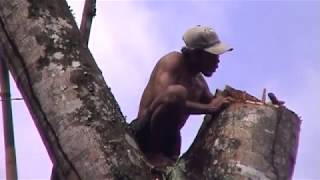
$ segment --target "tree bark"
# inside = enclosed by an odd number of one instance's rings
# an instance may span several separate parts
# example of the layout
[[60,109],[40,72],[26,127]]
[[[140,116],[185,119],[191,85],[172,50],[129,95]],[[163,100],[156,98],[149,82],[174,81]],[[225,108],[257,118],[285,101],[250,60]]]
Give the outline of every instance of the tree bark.
[[175,167],[167,167],[167,172],[161,175],[165,178],[159,177],[159,172],[146,161],[130,134],[126,129],[126,123],[118,105],[106,84],[90,52],[81,40],[80,33],[65,1],[61,0],[52,1],[46,0],[0,0],[0,50],[6,62],[27,105],[53,163],[57,169],[57,179],[132,179],[136,180],[153,179],[155,175],[162,179],[243,179],[247,178],[256,179],[291,179],[297,146],[300,121],[295,114],[283,107],[278,107],[261,103],[256,98],[244,93],[228,89],[224,92],[238,99],[238,102],[213,117],[207,116],[196,139],[190,149],[180,158]]

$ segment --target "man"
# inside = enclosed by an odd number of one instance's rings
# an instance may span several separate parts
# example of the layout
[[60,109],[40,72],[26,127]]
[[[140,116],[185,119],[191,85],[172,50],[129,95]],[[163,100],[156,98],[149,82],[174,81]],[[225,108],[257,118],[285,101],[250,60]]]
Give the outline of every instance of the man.
[[162,159],[171,159],[175,161],[180,156],[181,141],[180,130],[184,125],[190,114],[209,114],[216,113],[230,103],[233,99],[220,96],[214,97],[209,90],[208,86],[202,75],[209,77],[218,69],[219,55],[233,49],[220,41],[217,35],[212,28],[204,26],[196,26],[186,31],[183,37],[186,46],[182,48],[182,53],[176,52],[172,52],[162,57],[156,65],[152,73],[149,81],[143,93],[141,100],[137,119],[133,121],[132,126],[135,131],[137,141],[141,149],[152,163],[156,165],[161,163]]

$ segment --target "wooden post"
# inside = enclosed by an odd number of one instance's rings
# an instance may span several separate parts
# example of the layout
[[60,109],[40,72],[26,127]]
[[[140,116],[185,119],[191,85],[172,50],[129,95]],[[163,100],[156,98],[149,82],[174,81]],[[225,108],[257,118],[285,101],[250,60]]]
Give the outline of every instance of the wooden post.
[[0,57],[0,85],[1,89],[0,94],[1,98],[3,122],[4,134],[5,153],[6,165],[5,163],[6,169],[6,179],[11,180],[16,180],[17,178],[16,156],[15,154],[14,135],[12,116],[11,99],[10,92],[9,73],[7,68],[1,56]]
[[84,6],[80,28],[80,32],[81,32],[82,39],[85,45],[87,45],[89,40],[90,32],[91,28],[92,20],[96,13],[96,0],[86,0]]

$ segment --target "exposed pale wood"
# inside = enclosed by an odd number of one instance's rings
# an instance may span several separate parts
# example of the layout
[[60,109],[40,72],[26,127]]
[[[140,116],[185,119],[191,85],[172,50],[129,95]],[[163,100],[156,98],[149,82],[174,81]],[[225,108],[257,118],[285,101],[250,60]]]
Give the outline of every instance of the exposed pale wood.
[[263,89],[262,98],[262,102],[265,103],[266,101],[266,88]]

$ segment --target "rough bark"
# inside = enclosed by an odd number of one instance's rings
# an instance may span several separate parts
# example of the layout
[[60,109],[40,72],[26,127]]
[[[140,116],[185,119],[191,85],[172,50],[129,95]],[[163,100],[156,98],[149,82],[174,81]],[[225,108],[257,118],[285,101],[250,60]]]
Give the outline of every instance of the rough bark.
[[[106,84],[88,49],[83,45],[79,31],[65,1],[61,0],[52,1],[46,0],[0,0],[0,50],[6,61],[20,91],[23,96],[50,156],[57,169],[59,179],[151,179],[152,174],[159,173],[148,164],[127,131],[125,122],[117,103]],[[207,116],[195,141],[189,150],[180,158],[175,167],[167,167],[166,179],[278,179],[289,179],[292,174],[298,139],[299,121],[296,115],[285,108],[261,103],[255,98],[246,94],[231,90],[224,91],[240,100],[214,117]]]
[[174,179],[183,179],[194,180],[198,179],[235,180],[257,179],[258,180],[284,180],[291,179],[293,173],[298,144],[299,133],[300,129],[300,120],[296,114],[287,109],[283,106],[272,105],[263,103],[259,100],[243,92],[227,87],[223,93],[230,95],[237,99],[237,102],[215,116],[207,115],[197,136],[190,149],[183,155],[170,175]]
[[124,118],[110,90],[106,85],[101,73],[87,48],[81,44],[79,31],[65,1],[61,0],[52,1],[48,0],[0,0],[0,40],[2,53],[5,58],[18,87],[23,96],[50,156],[53,162],[59,170],[59,176],[63,178],[67,177],[77,179],[150,179],[150,171],[141,154],[137,149],[134,140],[126,132],[124,127],[125,123]]

